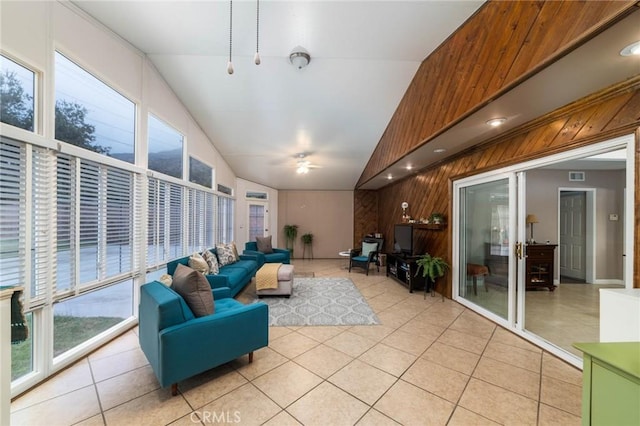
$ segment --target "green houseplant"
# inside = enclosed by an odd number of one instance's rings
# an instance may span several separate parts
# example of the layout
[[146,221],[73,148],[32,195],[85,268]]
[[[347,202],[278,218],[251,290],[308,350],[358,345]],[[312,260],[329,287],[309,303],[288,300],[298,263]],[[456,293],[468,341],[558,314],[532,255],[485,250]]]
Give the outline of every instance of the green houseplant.
[[298,226],[296,225],[285,225],[284,228],[284,232],[286,243],[286,248],[290,251],[291,255],[293,258],[294,243],[297,236],[298,230]]
[[422,269],[422,275],[426,278],[435,286],[436,280],[444,275],[449,270],[450,266],[442,257],[434,257],[427,253],[426,253],[416,260],[417,267],[416,273],[416,277]]
[[432,212],[428,219],[428,222],[432,224],[439,224],[444,223],[444,214],[438,212],[434,212],[433,214]]
[[313,240],[313,234],[309,233],[306,233],[301,236],[301,240],[303,244],[303,251],[302,258],[304,259],[308,249],[309,254],[311,259],[313,259],[313,250],[312,246]]

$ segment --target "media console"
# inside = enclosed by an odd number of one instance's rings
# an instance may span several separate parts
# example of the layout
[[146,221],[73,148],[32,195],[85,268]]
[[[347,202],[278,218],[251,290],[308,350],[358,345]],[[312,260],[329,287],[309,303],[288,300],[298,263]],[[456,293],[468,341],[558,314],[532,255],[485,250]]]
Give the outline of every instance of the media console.
[[422,276],[422,271],[416,276],[418,268],[416,261],[419,257],[411,257],[396,253],[387,253],[386,275],[394,278],[401,283],[408,287],[410,293],[412,293],[414,289],[424,289],[426,284],[426,278]]

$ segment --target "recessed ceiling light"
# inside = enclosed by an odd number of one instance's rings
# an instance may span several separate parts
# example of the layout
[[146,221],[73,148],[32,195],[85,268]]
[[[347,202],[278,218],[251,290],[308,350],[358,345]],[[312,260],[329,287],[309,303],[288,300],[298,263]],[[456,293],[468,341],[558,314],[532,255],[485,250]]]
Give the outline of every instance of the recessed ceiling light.
[[640,55],[640,40],[639,40],[627,46],[620,51],[620,55],[625,57],[627,56]]
[[388,174],[387,178],[388,180],[392,180],[393,178],[394,177],[390,174]]
[[506,120],[506,118],[502,117],[498,117],[500,118],[494,118],[487,121],[486,124],[492,127],[496,127],[502,125]]
[[439,149],[435,149],[434,152],[435,153],[441,153],[446,151],[446,149],[442,148],[437,148]]
[[406,166],[406,170],[410,170],[409,171],[413,169],[413,166],[410,164]]

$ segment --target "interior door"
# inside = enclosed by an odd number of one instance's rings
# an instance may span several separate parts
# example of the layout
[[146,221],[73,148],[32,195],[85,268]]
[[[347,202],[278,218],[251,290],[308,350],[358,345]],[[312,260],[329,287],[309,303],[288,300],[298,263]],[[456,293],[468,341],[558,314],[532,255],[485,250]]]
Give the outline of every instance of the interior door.
[[586,193],[579,191],[562,191],[560,195],[560,221],[559,225],[560,235],[559,245],[560,253],[559,263],[560,269],[560,276],[568,277],[574,279],[582,281],[586,279]]
[[269,231],[268,226],[268,205],[264,202],[249,202],[248,207],[248,237],[247,241],[256,241],[256,236],[262,237],[267,236]]

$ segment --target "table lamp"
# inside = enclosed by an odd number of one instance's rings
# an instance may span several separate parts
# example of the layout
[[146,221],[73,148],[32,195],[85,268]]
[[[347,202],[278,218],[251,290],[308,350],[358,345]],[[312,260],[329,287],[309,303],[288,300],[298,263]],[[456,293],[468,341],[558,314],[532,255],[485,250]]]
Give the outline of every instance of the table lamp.
[[534,214],[527,214],[526,218],[525,223],[530,225],[530,243],[535,243],[535,241],[533,235],[533,225],[534,223],[538,223],[538,219],[536,215]]

